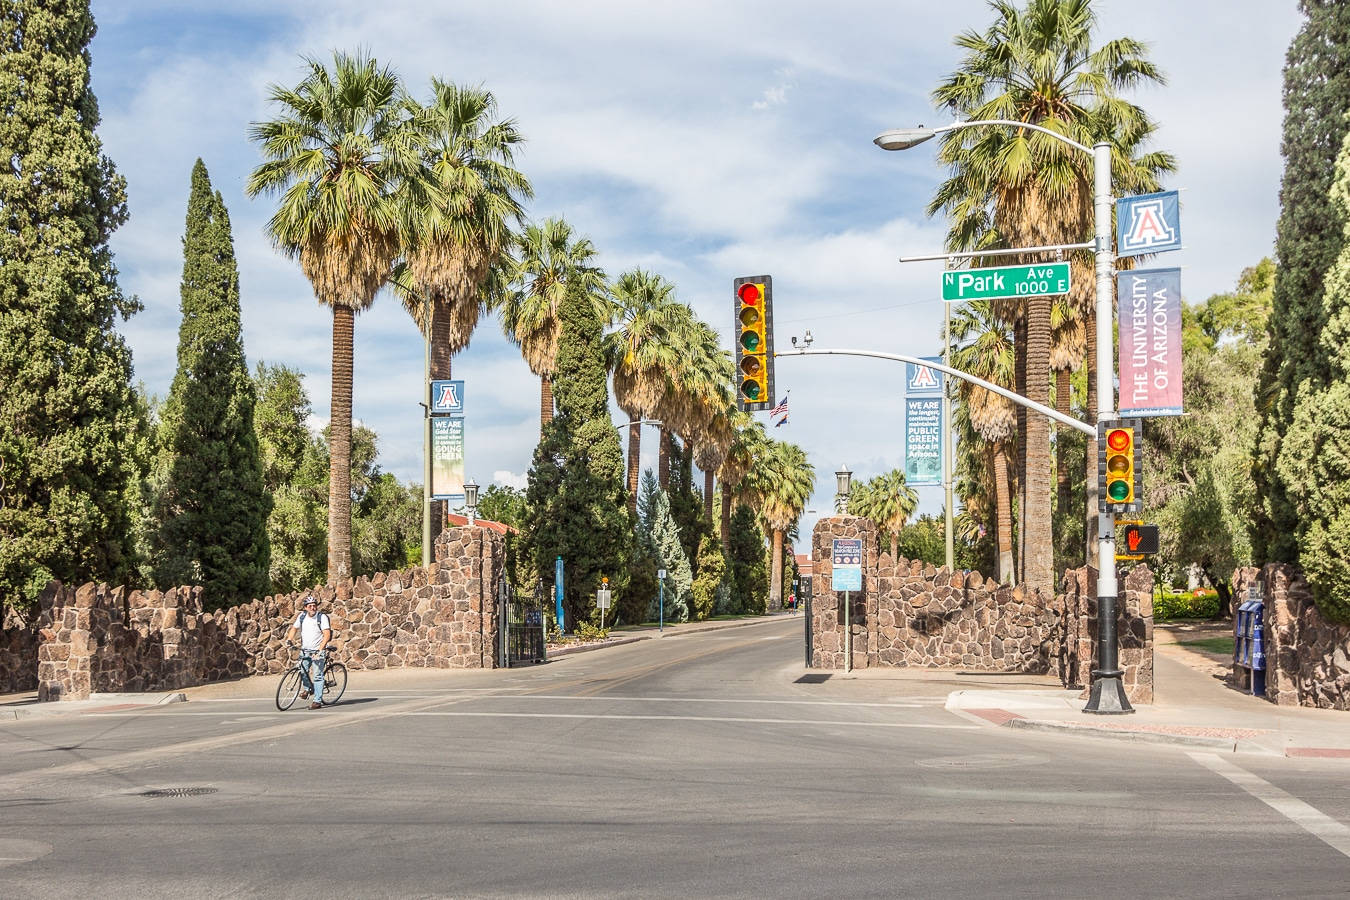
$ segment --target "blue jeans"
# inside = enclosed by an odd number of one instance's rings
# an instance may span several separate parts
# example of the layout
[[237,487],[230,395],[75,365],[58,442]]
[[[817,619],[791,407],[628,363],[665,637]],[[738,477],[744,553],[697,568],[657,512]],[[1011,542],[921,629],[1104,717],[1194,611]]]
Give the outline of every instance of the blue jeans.
[[303,687],[312,693],[314,702],[322,703],[322,697],[324,686],[324,670],[326,658],[326,654],[310,651],[304,651],[301,655],[300,665]]

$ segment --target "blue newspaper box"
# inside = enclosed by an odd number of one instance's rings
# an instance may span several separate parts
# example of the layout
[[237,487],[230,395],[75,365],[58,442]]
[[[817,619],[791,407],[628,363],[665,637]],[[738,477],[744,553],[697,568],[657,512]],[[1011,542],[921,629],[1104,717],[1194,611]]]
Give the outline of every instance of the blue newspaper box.
[[1257,588],[1253,587],[1248,600],[1239,605],[1234,618],[1235,640],[1234,661],[1237,666],[1246,670],[1243,681],[1253,695],[1264,695],[1266,662],[1264,624],[1264,604]]

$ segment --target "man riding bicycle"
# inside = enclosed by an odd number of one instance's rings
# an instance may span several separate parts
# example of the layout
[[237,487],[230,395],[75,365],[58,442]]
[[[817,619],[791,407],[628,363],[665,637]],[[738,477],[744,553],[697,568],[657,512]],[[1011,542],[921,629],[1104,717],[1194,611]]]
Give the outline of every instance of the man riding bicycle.
[[302,609],[287,634],[287,641],[293,643],[298,632],[301,637],[301,658],[300,665],[304,689],[301,694],[302,700],[313,694],[313,702],[309,705],[310,710],[323,708],[325,650],[332,637],[329,615],[318,612],[318,601],[312,594],[305,598]]

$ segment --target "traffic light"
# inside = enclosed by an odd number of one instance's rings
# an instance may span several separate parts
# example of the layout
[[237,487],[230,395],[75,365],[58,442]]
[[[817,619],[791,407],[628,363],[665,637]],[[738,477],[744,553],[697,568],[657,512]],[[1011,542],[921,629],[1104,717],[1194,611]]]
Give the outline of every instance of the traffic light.
[[772,315],[772,281],[769,275],[735,278],[734,283],[735,339],[735,361],[737,372],[737,407],[745,412],[770,409],[774,403],[774,365]]
[[1099,486],[1099,511],[1115,513],[1137,513],[1141,511],[1140,485],[1137,449],[1137,437],[1142,431],[1141,422],[1135,419],[1098,423]]
[[1160,538],[1158,525],[1139,522],[1117,523],[1118,527],[1116,538],[1116,559],[1139,559],[1159,552]]

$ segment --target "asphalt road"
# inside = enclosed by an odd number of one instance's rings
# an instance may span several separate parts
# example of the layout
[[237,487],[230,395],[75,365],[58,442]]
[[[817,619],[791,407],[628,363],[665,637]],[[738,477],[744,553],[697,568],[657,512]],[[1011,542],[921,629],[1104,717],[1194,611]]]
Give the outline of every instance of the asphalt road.
[[[559,659],[541,667],[495,672],[352,673],[346,698],[333,709],[277,713],[264,686],[155,708],[26,719],[0,725],[0,897],[300,897],[629,896],[850,897],[1350,897],[1350,769],[1344,761],[1267,758],[1020,731],[978,724],[942,708],[948,691],[971,685],[953,676],[803,681],[801,619],[780,618],[751,626],[655,640]],[[146,792],[180,788],[209,790],[187,796],[146,796]]]

